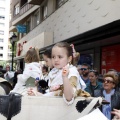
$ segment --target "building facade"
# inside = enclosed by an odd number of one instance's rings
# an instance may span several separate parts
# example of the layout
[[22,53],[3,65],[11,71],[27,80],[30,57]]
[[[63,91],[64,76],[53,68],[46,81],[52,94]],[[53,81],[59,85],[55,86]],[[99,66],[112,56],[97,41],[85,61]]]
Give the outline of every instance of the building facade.
[[[90,64],[93,69],[96,68],[102,73],[105,73],[108,69],[113,68],[120,71],[119,61],[120,61],[119,49],[120,45],[120,38],[119,29],[120,23],[119,18],[120,20],[120,15],[118,11],[120,10],[120,0],[38,0],[24,0],[12,0],[11,4],[12,18],[10,22],[10,32],[18,32],[19,40],[17,43],[17,57],[14,59],[17,61],[21,61],[25,54],[27,50],[31,47],[38,47],[41,51],[53,45],[53,44],[61,41],[65,41],[69,43],[73,43],[77,51],[80,52],[81,56],[78,64],[82,64],[84,62]],[[26,26],[26,32],[22,33],[15,28],[19,25],[23,25]]]
[[10,55],[10,51],[8,51],[8,45],[9,31],[9,12],[10,6],[9,2],[10,4],[9,0],[0,0],[0,60],[7,60],[8,59],[8,55]]

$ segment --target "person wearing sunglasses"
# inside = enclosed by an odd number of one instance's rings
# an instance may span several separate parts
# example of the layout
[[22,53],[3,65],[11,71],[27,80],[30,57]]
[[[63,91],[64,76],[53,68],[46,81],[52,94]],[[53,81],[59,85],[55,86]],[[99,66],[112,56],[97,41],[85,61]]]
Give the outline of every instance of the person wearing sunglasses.
[[98,74],[97,70],[90,70],[89,74],[88,75],[90,81],[91,82],[86,84],[87,88],[86,86],[85,91],[89,92],[93,98],[94,96],[94,91],[98,89],[98,90],[102,88],[102,83],[98,81]]
[[107,73],[107,75],[106,73],[103,77],[103,89],[99,90],[95,90],[94,94],[96,98],[97,97],[100,97],[98,96],[105,97],[103,98],[111,104],[103,105],[101,109],[104,115],[110,120],[112,120],[112,119],[114,115],[110,113],[112,112],[110,111],[113,111],[113,109],[117,109],[120,110],[120,92],[116,91],[115,89],[118,83],[118,77],[112,74]]
[[81,75],[80,75],[82,79],[85,83],[85,84],[90,83],[90,81],[88,77],[89,72],[90,68],[90,65],[86,64],[88,63],[83,63],[81,66],[80,71]]
[[113,69],[109,69],[107,73],[115,75],[117,78],[118,76],[118,84],[116,88],[116,90],[120,92],[120,74],[117,70]]

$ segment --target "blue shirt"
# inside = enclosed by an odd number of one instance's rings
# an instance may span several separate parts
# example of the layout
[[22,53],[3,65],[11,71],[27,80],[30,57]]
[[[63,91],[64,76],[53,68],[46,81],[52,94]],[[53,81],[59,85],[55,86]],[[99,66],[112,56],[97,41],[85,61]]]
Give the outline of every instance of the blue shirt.
[[90,82],[86,84],[86,86],[85,91],[89,92],[91,95],[92,96],[94,97],[94,90],[103,88],[103,86],[101,82],[97,81],[96,82],[96,86],[93,86]]

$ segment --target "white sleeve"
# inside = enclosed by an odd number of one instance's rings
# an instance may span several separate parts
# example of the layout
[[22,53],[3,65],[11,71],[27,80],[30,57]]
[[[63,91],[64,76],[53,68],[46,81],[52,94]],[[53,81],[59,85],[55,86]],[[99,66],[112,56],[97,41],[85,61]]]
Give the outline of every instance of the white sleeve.
[[79,81],[81,89],[84,90],[86,88],[86,84],[85,83],[82,79],[80,75],[79,79],[80,77]]
[[31,70],[29,66],[27,66],[24,70],[23,74],[20,74],[17,76],[19,81],[23,82],[24,84],[27,80],[31,75],[30,72],[31,74]]
[[76,90],[77,89],[73,88],[73,98],[69,101],[68,102],[64,95],[63,93],[63,99],[67,105],[69,105],[73,104],[75,98],[75,94]]
[[70,73],[68,77],[69,78],[72,76],[76,76],[77,78],[77,89],[82,89],[83,91],[86,87],[86,84],[85,83],[80,76],[78,71],[77,71],[76,67],[74,67],[70,69]]
[[8,74],[9,78],[13,78],[14,77],[14,73],[16,72],[8,71]]

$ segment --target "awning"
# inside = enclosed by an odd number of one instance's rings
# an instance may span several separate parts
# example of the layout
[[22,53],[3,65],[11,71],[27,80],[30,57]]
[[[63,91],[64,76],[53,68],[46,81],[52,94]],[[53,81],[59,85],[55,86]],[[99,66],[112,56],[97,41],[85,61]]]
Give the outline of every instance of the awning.
[[26,20],[29,15],[40,7],[41,6],[36,5],[34,6],[29,10],[19,17],[12,22],[12,26],[15,26],[19,23],[21,23]]
[[14,57],[14,60],[19,60],[24,58],[26,56],[24,55],[22,56],[20,56]]

